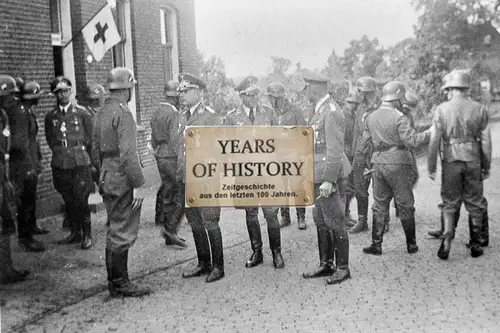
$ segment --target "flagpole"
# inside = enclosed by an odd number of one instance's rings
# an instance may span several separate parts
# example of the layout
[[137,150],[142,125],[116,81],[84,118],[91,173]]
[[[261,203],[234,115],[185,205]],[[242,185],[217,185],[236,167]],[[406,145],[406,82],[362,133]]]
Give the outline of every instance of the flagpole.
[[92,21],[108,4],[107,0],[106,3],[90,18],[76,33],[72,35],[72,37],[63,47],[63,49],[67,47],[73,40],[73,39],[77,37],[88,24],[91,20]]

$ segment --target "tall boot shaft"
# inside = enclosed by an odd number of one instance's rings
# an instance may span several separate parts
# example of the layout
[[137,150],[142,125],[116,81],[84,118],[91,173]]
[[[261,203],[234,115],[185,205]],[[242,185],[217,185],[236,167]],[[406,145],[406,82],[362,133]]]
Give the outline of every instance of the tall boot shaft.
[[282,268],[285,266],[283,256],[282,258],[281,249],[281,236],[280,229],[278,228],[270,228],[268,225],[268,230],[269,242],[273,258],[273,263],[275,268]]
[[112,252],[111,257],[111,261],[112,279],[110,283],[108,283],[109,290],[112,297],[120,296],[127,297],[138,297],[146,295],[150,293],[150,289],[146,287],[140,286],[135,284],[130,281],[128,273],[128,250],[118,252]]
[[198,259],[200,266],[210,266],[211,262],[210,249],[209,240],[205,228],[201,227],[192,227],[193,236],[197,253]]
[[342,234],[337,233],[333,232],[335,258],[337,269],[347,269],[349,265],[349,244],[348,233]]
[[212,255],[213,268],[207,277],[206,280],[207,283],[213,282],[221,279],[225,276],[224,268],[223,243],[221,229],[217,227],[218,228],[207,230],[210,242]]
[[305,219],[306,209],[306,208],[297,207],[296,210],[298,220],[299,219]]
[[326,229],[317,228],[318,247],[320,264],[312,271],[303,273],[303,278],[309,279],[310,278],[315,278],[322,277],[330,275],[334,273],[335,269],[333,262],[333,255],[334,251],[333,240],[333,236],[330,230]]
[[489,245],[489,217],[488,212],[486,209],[483,214],[483,218],[481,232],[481,246],[486,247]]
[[164,212],[164,204],[163,200],[164,194],[164,186],[162,183],[158,189],[156,196],[155,209],[155,225],[159,226],[163,224],[165,219]]
[[358,196],[356,197],[357,203],[358,216],[368,216],[369,202],[369,198],[367,197],[360,197]]
[[415,253],[418,251],[418,247],[416,243],[415,218],[413,217],[410,218],[401,220],[406,239],[407,249],[408,253]]
[[256,218],[248,218],[248,216],[246,221],[247,229],[251,243],[251,247],[254,252],[261,251],[262,251],[262,238],[260,225],[257,216],[254,217]]
[[[30,273],[29,271],[23,270],[17,271],[19,270],[14,269],[13,264],[11,249],[11,245],[10,236],[6,235],[0,235],[0,284],[7,284],[19,282],[25,280]],[[1,219],[0,223],[2,223]]]
[[474,257],[478,257],[482,255],[483,251],[481,247],[481,230],[483,226],[483,216],[485,215],[482,215],[478,217],[473,217],[469,220],[471,220],[470,227],[470,242],[471,256]]
[[381,245],[383,241],[383,237],[385,228],[385,220],[380,218],[375,215],[377,214],[373,214],[372,219],[373,219],[372,238],[372,242],[375,244]]

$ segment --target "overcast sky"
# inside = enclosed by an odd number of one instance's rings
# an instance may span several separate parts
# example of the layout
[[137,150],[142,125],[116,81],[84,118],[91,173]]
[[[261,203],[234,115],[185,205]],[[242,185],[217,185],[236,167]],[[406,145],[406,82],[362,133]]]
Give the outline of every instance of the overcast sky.
[[413,35],[413,26],[416,22],[417,14],[411,6],[408,0],[195,0],[197,37],[198,48],[207,56],[216,55],[223,58],[228,76],[265,75],[271,66],[270,56],[280,56],[288,58],[294,63],[301,62],[302,66],[311,69],[323,67],[333,48],[340,56],[351,40],[359,38],[365,34],[372,38],[377,37],[383,46],[388,46]]

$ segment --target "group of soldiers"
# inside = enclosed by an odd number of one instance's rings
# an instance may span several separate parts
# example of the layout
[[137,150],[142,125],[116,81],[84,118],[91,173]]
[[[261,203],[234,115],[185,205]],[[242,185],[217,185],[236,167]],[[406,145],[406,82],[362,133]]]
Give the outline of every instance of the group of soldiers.
[[[448,259],[462,201],[469,213],[471,255],[478,258],[488,244],[487,203],[483,195],[482,181],[488,177],[491,163],[491,138],[487,128],[488,118],[485,107],[467,97],[472,80],[467,73],[454,71],[446,77],[442,90],[450,99],[437,107],[432,127],[420,133],[416,132],[411,112],[419,103],[416,95],[406,91],[404,83],[393,81],[386,84],[379,100],[375,80],[370,77],[359,78],[341,107],[329,91],[328,79],[316,74],[304,75],[304,96],[313,104],[307,116],[287,98],[285,87],[280,81],[269,84],[266,93],[271,108],[260,102],[260,91],[257,77],[248,76],[235,89],[240,94],[241,104],[222,118],[202,100],[206,82],[193,74],[181,73],[178,81],[170,81],[165,87],[165,99],[151,117],[152,145],[162,183],[157,193],[155,223],[162,228],[165,244],[187,247],[186,240],[177,233],[184,215],[190,225],[197,253],[198,265],[182,273],[183,278],[206,276],[206,283],[224,278],[223,238],[219,226],[221,207],[185,208],[185,162],[184,131],[187,126],[278,126],[311,125],[315,132],[315,189],[317,200],[312,212],[317,231],[319,266],[312,271],[303,273],[304,278],[326,277],[326,284],[338,284],[351,277],[349,266],[349,235],[368,230],[368,192],[371,181],[373,188],[372,244],[363,249],[364,253],[382,255],[383,234],[389,230],[389,210],[392,199],[405,234],[408,254],[417,252],[413,189],[419,177],[414,149],[430,141],[429,170],[431,178],[435,179],[436,159],[440,151],[443,168],[442,183],[442,227],[431,234],[443,240],[437,256]],[[46,139],[52,152],[52,169],[55,187],[63,197],[71,225],[71,234],[63,243],[81,243],[82,250],[92,246],[88,197],[97,183],[107,210],[106,264],[110,294],[134,297],[149,294],[150,288],[131,283],[128,274],[128,251],[137,239],[143,198],[133,193],[145,183],[137,152],[136,124],[127,104],[132,98],[137,83],[131,70],[119,66],[109,72],[107,83],[110,95],[103,104],[104,87],[95,85],[91,90],[99,97],[87,109],[70,102],[72,84],[67,78],[58,77],[52,82],[51,89],[57,100],[57,106],[45,116]],[[8,236],[13,230],[7,200],[15,197],[18,204],[31,205],[29,209],[18,209],[19,238],[36,250],[40,245],[32,235],[45,232],[35,224],[36,177],[40,172],[41,153],[36,139],[36,119],[31,109],[43,94],[37,84],[27,83],[19,86],[12,77],[0,76],[2,119],[1,152],[4,156],[2,186],[1,283],[20,281],[28,274],[13,269]],[[285,262],[281,252],[281,228],[291,225],[290,211],[279,207],[261,207],[266,221],[273,266],[277,269],[284,268]],[[262,264],[264,259],[258,207],[244,208],[252,253],[244,266],[250,268]],[[14,159],[16,149],[11,146],[11,137],[27,132],[25,148],[31,153],[29,161],[23,153]],[[306,230],[305,208],[296,207],[299,230]],[[17,126],[23,114],[35,122],[24,130]],[[358,220],[351,216],[349,206],[354,197],[357,202]]]

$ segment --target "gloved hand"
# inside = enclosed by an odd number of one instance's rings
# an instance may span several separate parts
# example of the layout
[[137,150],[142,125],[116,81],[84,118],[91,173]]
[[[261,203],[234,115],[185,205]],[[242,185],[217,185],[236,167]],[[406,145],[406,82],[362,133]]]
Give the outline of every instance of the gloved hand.
[[335,193],[337,190],[334,184],[330,182],[324,181],[319,188],[320,192],[320,197],[324,197],[326,198],[330,196],[332,194],[330,193]]

